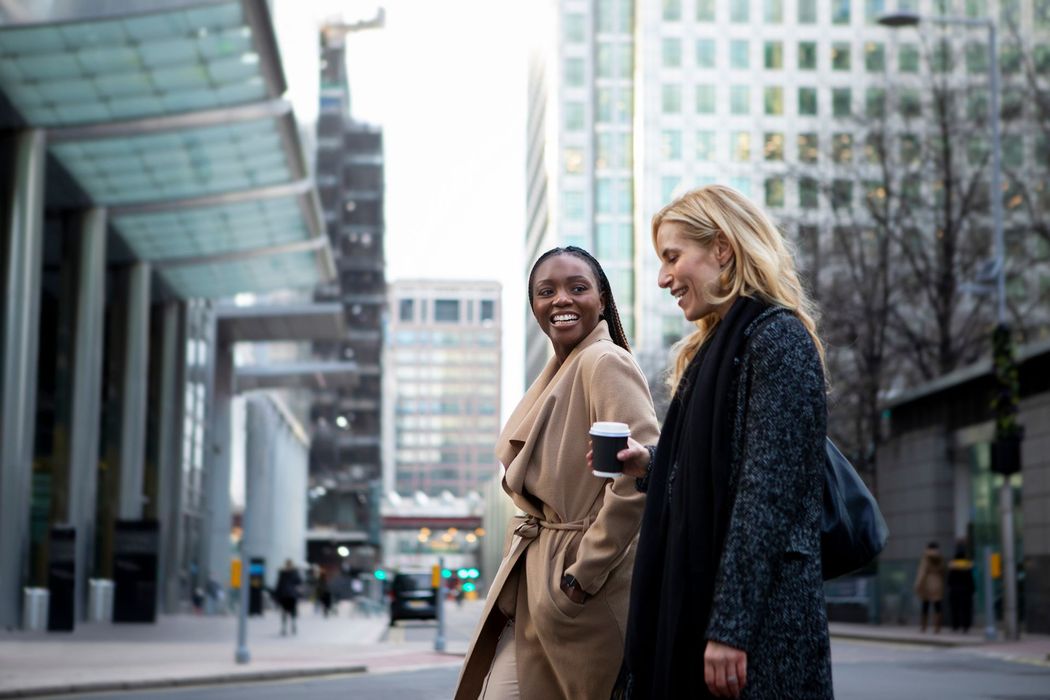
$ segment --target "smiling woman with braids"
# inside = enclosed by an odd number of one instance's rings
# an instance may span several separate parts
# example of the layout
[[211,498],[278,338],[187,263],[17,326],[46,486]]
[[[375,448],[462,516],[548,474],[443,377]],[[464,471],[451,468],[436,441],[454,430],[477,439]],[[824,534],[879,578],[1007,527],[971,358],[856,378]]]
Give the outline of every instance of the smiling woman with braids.
[[571,246],[547,251],[535,264],[529,277],[528,296],[535,319],[552,344],[554,354],[512,414],[498,440],[495,453],[506,468],[502,486],[525,515],[515,518],[503,562],[494,577],[480,623],[463,668],[455,698],[464,700],[503,698],[574,699],[609,698],[621,661],[635,545],[645,500],[632,479],[600,479],[587,469],[588,429],[594,421],[626,422],[643,445],[657,440],[657,422],[646,381],[630,352],[608,280],[599,263],[587,251]]

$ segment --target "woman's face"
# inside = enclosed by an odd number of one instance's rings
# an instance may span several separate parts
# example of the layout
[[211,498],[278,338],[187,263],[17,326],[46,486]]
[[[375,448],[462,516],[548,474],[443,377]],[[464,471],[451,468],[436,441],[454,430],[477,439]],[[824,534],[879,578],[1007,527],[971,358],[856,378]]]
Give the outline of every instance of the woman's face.
[[541,329],[551,340],[556,355],[561,361],[597,326],[604,303],[597,281],[588,263],[574,255],[559,254],[545,260],[536,268],[532,290],[532,311]]
[[728,243],[721,235],[711,246],[704,246],[687,236],[685,225],[676,221],[665,221],[657,228],[656,249],[661,262],[658,279],[658,286],[669,290],[688,321],[695,322],[714,312],[722,313],[722,309],[711,304],[707,295],[720,293],[719,277],[722,265],[727,262],[731,254]]

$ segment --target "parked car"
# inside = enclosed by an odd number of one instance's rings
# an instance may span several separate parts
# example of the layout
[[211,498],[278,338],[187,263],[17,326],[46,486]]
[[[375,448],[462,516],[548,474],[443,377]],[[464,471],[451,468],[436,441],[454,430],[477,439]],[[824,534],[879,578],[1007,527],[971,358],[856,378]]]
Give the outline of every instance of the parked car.
[[436,599],[436,592],[432,585],[431,572],[403,572],[395,575],[391,584],[390,625],[401,619],[436,619],[437,614]]

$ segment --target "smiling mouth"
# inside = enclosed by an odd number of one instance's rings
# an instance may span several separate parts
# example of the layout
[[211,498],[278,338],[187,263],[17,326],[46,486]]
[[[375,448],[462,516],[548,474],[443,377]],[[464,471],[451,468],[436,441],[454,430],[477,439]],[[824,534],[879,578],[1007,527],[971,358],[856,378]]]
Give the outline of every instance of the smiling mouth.
[[551,317],[551,323],[556,326],[561,325],[567,325],[575,322],[579,320],[579,315],[572,313],[563,313],[561,314],[556,314]]
[[685,295],[688,290],[684,288],[676,290],[671,290],[671,294],[676,301],[680,301]]

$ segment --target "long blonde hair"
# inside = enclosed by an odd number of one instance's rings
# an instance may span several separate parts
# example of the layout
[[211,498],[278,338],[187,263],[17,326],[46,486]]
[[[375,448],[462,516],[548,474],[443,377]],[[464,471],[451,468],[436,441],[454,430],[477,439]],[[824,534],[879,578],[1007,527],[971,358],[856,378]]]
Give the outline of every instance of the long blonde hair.
[[[652,219],[653,246],[657,247],[657,232],[662,223],[670,221],[682,223],[686,237],[705,247],[713,245],[719,232],[724,234],[734,254],[719,276],[720,296],[709,295],[707,301],[716,306],[739,296],[755,297],[793,311],[808,331],[824,365],[825,351],[816,329],[817,310],[801,283],[797,272],[791,247],[766,213],[750,200],[732,188],[721,185],[708,185],[686,193],[662,208]],[[689,363],[720,322],[719,316],[713,312],[695,322],[698,329],[672,346],[673,361],[668,376],[667,383],[673,395]]]

